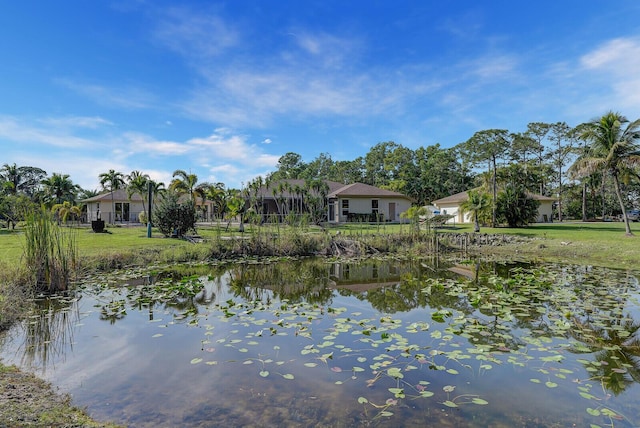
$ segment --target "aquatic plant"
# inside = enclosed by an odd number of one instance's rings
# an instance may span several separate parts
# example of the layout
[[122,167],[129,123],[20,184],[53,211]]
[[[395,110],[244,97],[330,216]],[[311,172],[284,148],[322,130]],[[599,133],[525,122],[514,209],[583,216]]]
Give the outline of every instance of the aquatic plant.
[[41,209],[28,214],[24,234],[25,238],[24,257],[26,267],[33,277],[32,282],[35,292],[42,292],[53,293],[66,290],[75,271],[77,259],[77,247],[75,231],[71,229],[63,229],[54,222],[50,212]]

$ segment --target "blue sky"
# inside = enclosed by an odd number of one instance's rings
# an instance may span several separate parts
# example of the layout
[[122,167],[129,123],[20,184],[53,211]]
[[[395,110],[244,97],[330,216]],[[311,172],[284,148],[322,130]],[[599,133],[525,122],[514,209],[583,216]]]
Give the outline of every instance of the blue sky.
[[528,123],[566,121],[571,127],[615,109],[633,120],[640,116],[640,4],[637,0],[443,1],[308,0],[150,1],[23,0],[3,2],[0,11],[0,164],[29,165],[68,175],[85,189],[99,189],[98,175],[111,169],[127,173],[138,169],[168,184],[173,171],[180,168],[198,175],[200,181],[222,182],[236,188],[257,176],[274,170],[279,157],[292,150],[309,162],[322,153],[329,153],[334,160],[353,160],[381,141],[393,141],[413,149],[438,143],[447,148],[469,139],[477,130],[500,128],[524,132]]

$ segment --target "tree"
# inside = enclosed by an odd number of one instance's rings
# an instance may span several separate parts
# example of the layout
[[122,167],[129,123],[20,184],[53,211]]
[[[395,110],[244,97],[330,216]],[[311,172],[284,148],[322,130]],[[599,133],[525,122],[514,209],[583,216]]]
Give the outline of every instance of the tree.
[[127,181],[127,194],[130,201],[134,194],[139,194],[143,201],[143,210],[145,219],[148,219],[147,211],[148,197],[149,177],[148,175],[136,170],[134,170],[126,177]]
[[112,204],[112,213],[111,220],[112,224],[115,223],[115,205],[113,192],[121,188],[125,185],[124,175],[112,169],[107,172],[99,175],[100,183],[102,187],[110,192]]
[[80,190],[79,186],[75,185],[68,174],[53,173],[51,177],[46,178],[41,181],[43,188],[43,198],[45,202],[51,206],[55,204],[60,204],[66,201],[70,202],[74,202],[77,194]]
[[460,210],[463,212],[469,212],[473,215],[474,221],[474,232],[480,232],[479,216],[486,212],[491,206],[491,201],[490,197],[487,193],[474,189],[468,191],[468,198],[460,206]]
[[562,209],[564,168],[568,163],[574,152],[573,145],[574,147],[575,133],[565,122],[558,122],[550,126],[550,133],[549,140],[556,145],[550,152],[550,156],[556,169],[557,178],[558,212],[558,220],[562,222]]
[[198,178],[196,174],[188,173],[183,170],[177,170],[172,173],[174,178],[169,185],[169,189],[176,192],[178,195],[189,194],[190,197],[195,207],[196,197],[200,197],[204,199],[207,188],[210,184],[206,183],[198,183]]
[[495,227],[496,223],[497,176],[497,160],[504,157],[509,147],[509,135],[507,130],[499,129],[490,129],[477,132],[468,140],[463,144],[470,162],[474,165],[477,166],[484,162],[488,162],[492,175],[492,227]]
[[184,203],[178,203],[178,195],[168,195],[156,208],[153,213],[153,224],[166,236],[182,237],[190,230],[195,231],[196,215],[195,206],[191,200]]
[[[551,125],[543,122],[532,122],[527,125],[527,130],[525,133],[526,136],[531,138],[536,142],[530,147],[536,155],[536,165],[538,169],[545,169],[545,161],[548,156],[545,151],[545,147],[543,143],[550,131]],[[545,193],[545,179],[544,181],[545,174],[540,174],[541,180],[539,184],[539,194],[544,195]]]
[[56,216],[58,220],[58,224],[62,222],[66,223],[70,215],[77,218],[81,215],[82,211],[80,207],[75,205],[68,201],[63,201],[65,202],[56,204],[52,208],[52,213]]
[[279,158],[278,163],[278,169],[269,177],[273,180],[294,179],[301,179],[301,174],[307,165],[302,160],[301,155],[293,152],[289,152]]
[[40,168],[29,166],[22,166],[18,167],[15,163],[13,165],[5,164],[0,169],[0,182],[2,182],[2,187],[5,192],[12,195],[24,194],[31,198],[34,196],[40,183],[46,176],[46,172]]
[[499,221],[507,223],[509,227],[521,227],[535,221],[537,217],[540,202],[535,200],[528,196],[524,188],[516,185],[507,185],[502,192],[498,195],[497,206],[497,217]]
[[632,236],[624,202],[621,191],[621,180],[627,180],[638,174],[633,170],[640,165],[640,149],[638,145],[640,138],[640,119],[631,122],[624,116],[617,112],[609,111],[601,117],[593,120],[584,126],[579,138],[586,139],[590,143],[588,155],[579,158],[571,167],[580,178],[597,171],[601,171],[609,174],[613,180],[614,189],[622,214],[625,225],[626,235]]

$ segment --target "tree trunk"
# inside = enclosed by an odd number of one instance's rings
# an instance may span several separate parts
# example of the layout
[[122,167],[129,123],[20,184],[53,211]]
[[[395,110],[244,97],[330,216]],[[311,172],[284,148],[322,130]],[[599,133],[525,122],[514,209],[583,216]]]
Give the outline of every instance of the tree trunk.
[[492,180],[492,190],[493,194],[492,207],[492,227],[495,228],[496,226],[496,205],[497,195],[496,164],[496,158],[494,155],[492,158],[493,173]]
[[625,224],[626,236],[633,236],[630,226],[626,211],[622,197],[618,177],[616,173],[612,174],[614,182],[615,191],[622,211],[623,219]]
[[582,195],[582,221],[585,222],[587,221],[587,204],[586,200],[587,190],[586,182],[583,182]]

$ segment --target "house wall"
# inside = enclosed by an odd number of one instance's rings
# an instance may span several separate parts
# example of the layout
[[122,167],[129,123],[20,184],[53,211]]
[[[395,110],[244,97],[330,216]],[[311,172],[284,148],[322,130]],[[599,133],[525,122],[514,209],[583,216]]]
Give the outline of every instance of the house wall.
[[[335,209],[338,216],[334,216],[334,221],[343,223],[348,221],[348,216],[343,215],[343,201],[348,199],[349,203],[348,212],[354,214],[368,214],[372,213],[372,200],[378,200],[378,213],[383,215],[384,221],[397,222],[407,222],[408,220],[400,217],[400,215],[411,207],[411,202],[402,198],[358,198],[351,197],[347,198],[338,198],[335,203]],[[390,203],[395,203],[395,213],[394,218],[390,218]]]
[[443,204],[438,206],[441,214],[451,215],[455,216],[446,222],[447,224],[464,223],[469,223],[473,222],[473,220],[470,213],[461,213],[459,204]]
[[[538,209],[538,218],[535,220],[538,222],[548,222],[552,221],[553,211],[553,201],[540,201],[540,205]],[[546,220],[545,218],[546,215]]]
[[[108,223],[124,221],[135,222],[139,222],[139,213],[144,211],[143,205],[142,201],[114,200],[114,205],[109,198],[108,200],[94,201],[87,203],[87,221],[97,220],[99,218]],[[122,219],[119,212],[116,218],[112,207],[117,203],[129,203],[129,215],[128,219]]]
[[[447,224],[462,223],[472,223],[473,219],[471,213],[461,213],[458,204],[444,204],[439,206],[438,207],[442,214],[454,215],[454,218],[447,221]],[[552,207],[553,201],[540,201],[540,205],[538,209],[538,215],[535,222],[547,222],[551,221],[553,212]],[[544,219],[546,214],[546,220]]]

